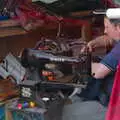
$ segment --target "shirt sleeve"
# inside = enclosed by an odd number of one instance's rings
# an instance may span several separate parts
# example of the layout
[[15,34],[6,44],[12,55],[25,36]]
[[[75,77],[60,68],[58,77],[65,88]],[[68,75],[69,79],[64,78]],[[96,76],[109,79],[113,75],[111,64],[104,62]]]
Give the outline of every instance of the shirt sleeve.
[[120,58],[120,42],[116,45],[115,46],[112,50],[112,51],[107,54],[103,59],[103,61],[102,59],[100,63],[104,64],[107,68],[108,66],[108,70],[109,69],[112,71],[116,71],[116,68],[119,62]]

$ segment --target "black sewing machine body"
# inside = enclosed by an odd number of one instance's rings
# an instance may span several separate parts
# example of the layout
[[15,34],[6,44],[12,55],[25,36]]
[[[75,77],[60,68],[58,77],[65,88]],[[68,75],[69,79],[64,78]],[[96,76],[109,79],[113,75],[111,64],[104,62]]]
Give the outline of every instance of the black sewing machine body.
[[[29,68],[27,69],[36,68],[33,70],[38,70],[40,77],[40,81],[42,82],[61,82],[66,84],[70,83],[78,84],[86,82],[88,79],[85,80],[85,77],[83,80],[83,76],[91,76],[91,54],[86,53],[82,54],[81,54],[77,57],[67,56],[59,54],[53,53],[51,51],[47,51],[30,49],[28,48],[23,51],[22,57],[22,61],[21,61],[24,67]],[[71,80],[68,80],[68,82],[66,83],[67,80],[64,81],[64,80],[67,76],[72,76]],[[60,79],[62,79],[64,79],[63,80],[60,81]]]

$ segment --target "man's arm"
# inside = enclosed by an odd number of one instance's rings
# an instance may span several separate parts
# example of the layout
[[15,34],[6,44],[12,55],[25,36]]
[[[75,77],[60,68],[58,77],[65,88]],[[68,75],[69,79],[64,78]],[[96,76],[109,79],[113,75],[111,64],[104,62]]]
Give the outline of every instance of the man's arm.
[[[100,36],[94,39],[89,42],[88,41],[87,48],[88,48],[90,52],[92,52],[96,50],[98,49],[96,48],[102,48],[106,49],[106,51],[111,48],[112,48],[112,47],[114,44],[114,40],[113,40],[109,37],[107,35],[103,35],[101,36]],[[86,48],[84,48],[80,51],[83,52],[84,52]]]
[[97,63],[94,65],[92,65],[93,71],[92,69],[92,73],[94,73],[94,77],[97,78],[101,79],[105,77],[106,76],[111,72],[115,73],[116,71],[117,66],[120,61],[120,41],[119,43],[115,45],[115,47],[111,50],[112,51],[108,53],[100,62],[101,63]]
[[103,36],[100,36],[89,42],[88,45],[90,45],[94,48],[101,47],[112,46],[113,42],[111,38],[106,35],[101,35]]
[[101,63],[92,63],[92,71],[93,77],[97,79],[101,79],[105,77],[106,76],[111,73],[111,71],[108,67]]

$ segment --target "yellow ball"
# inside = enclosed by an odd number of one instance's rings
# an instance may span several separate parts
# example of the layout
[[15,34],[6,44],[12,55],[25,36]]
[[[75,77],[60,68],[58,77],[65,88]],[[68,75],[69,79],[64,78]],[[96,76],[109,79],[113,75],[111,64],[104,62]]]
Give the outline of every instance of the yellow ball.
[[35,107],[35,102],[30,101],[32,102],[30,102],[30,107]]

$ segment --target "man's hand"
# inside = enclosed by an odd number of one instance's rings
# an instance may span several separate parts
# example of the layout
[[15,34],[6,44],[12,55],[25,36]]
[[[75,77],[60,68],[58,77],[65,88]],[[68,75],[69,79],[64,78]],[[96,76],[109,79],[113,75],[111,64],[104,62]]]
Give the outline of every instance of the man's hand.
[[91,52],[95,50],[93,50],[94,48],[93,41],[90,41],[87,45],[82,48],[81,51],[82,53],[86,51],[87,51]]
[[88,42],[87,46],[83,47],[81,50],[81,52],[85,52],[86,50],[86,49],[90,52],[95,52],[93,51],[97,48],[105,47],[103,48],[107,49],[113,45],[114,41],[106,35],[101,35],[103,36],[100,36],[96,38],[89,42]]

